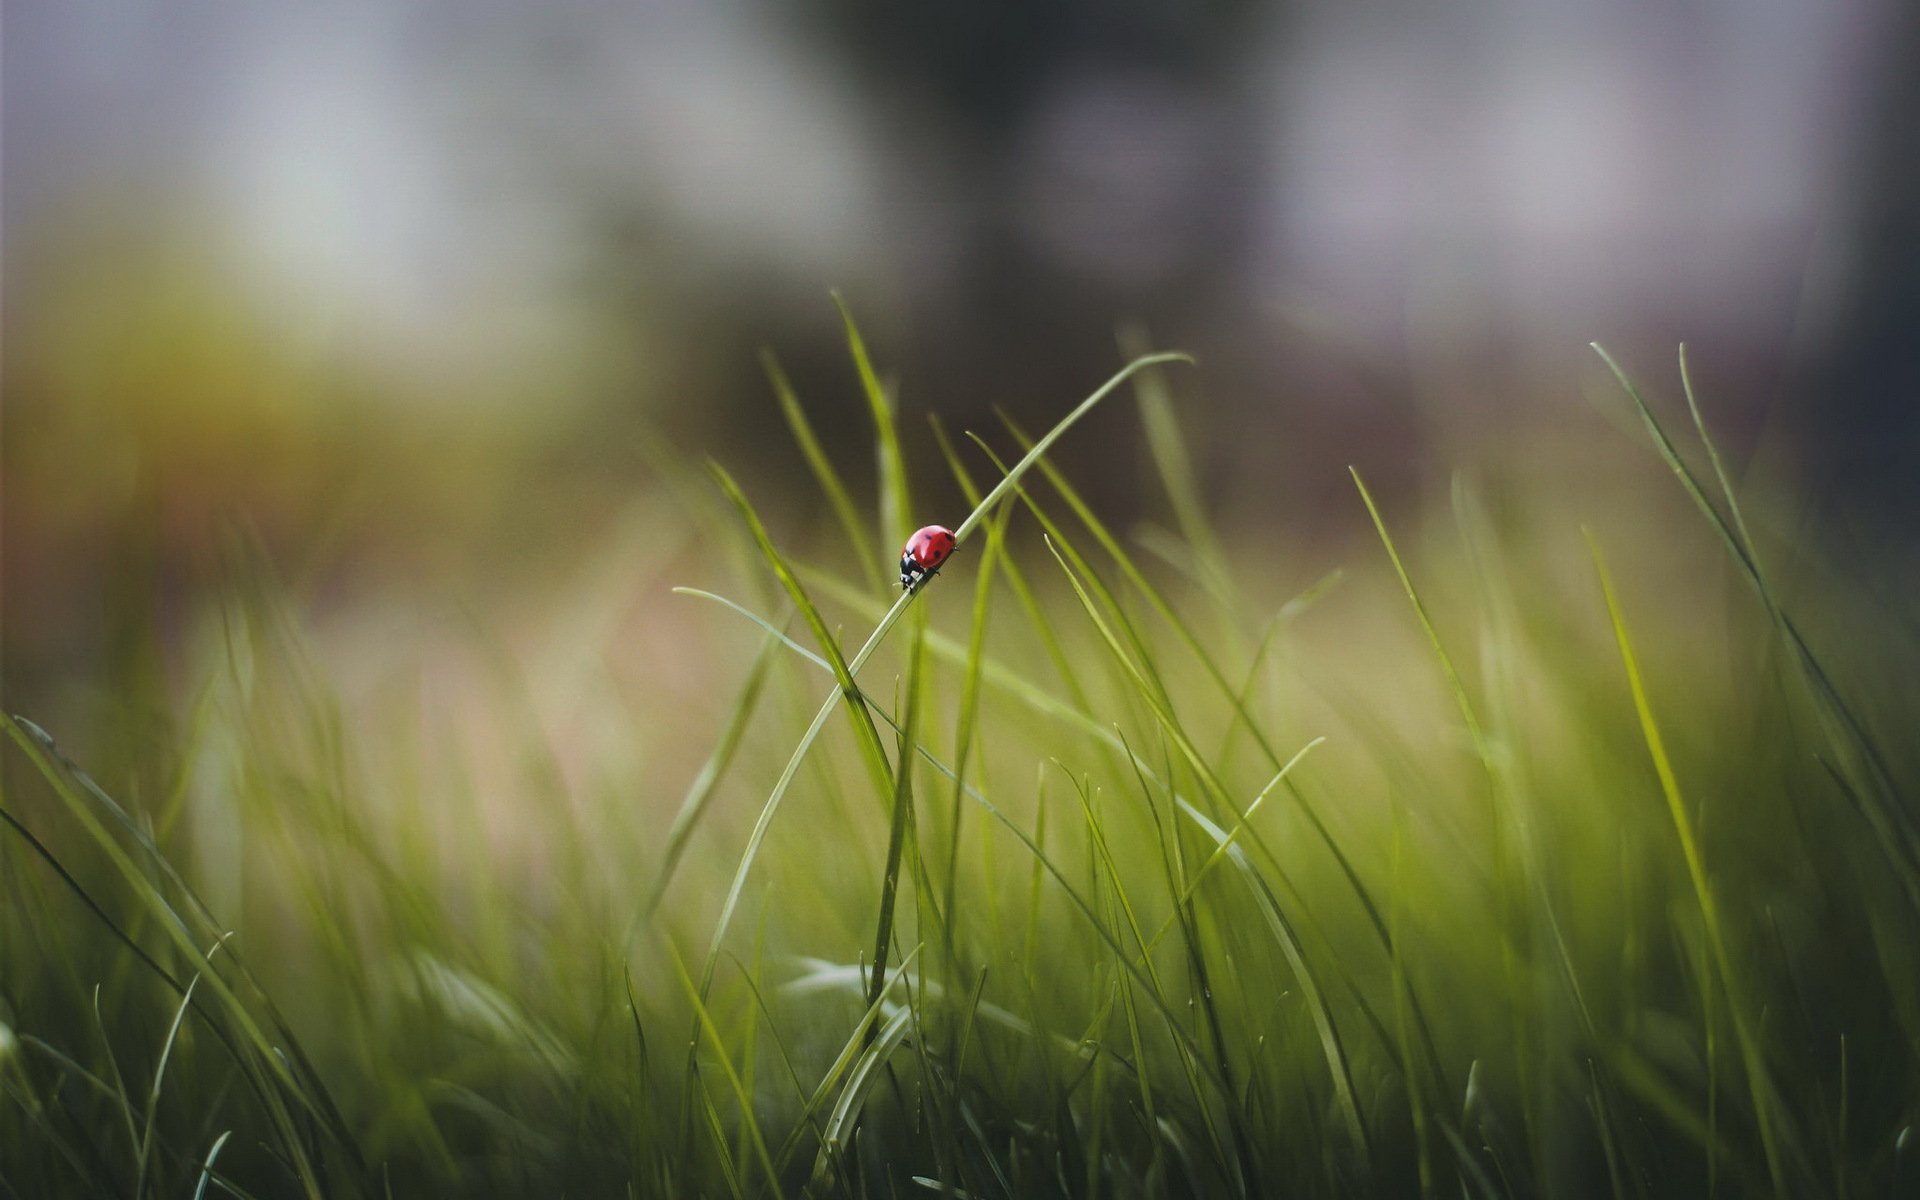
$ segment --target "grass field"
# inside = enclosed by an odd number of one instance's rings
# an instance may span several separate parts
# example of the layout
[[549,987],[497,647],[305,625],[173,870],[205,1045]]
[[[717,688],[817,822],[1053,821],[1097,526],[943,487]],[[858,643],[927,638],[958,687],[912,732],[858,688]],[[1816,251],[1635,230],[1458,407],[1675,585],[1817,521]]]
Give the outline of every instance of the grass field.
[[[126,697],[86,738],[113,762],[71,761],[31,710],[8,719],[0,887],[0,1193],[107,1196],[1907,1196],[1920,1186],[1920,817],[1913,608],[1887,613],[1821,579],[1822,562],[1766,533],[1710,439],[1689,387],[1658,415],[1628,383],[1615,396],[1651,472],[1629,498],[1462,476],[1428,502],[1354,487],[1352,509],[1378,532],[1328,575],[1289,577],[1285,549],[1209,520],[1172,401],[1187,366],[1139,362],[1069,416],[1144,422],[1165,526],[1111,530],[1020,430],[905,432],[848,323],[874,426],[877,496],[843,481],[775,366],[772,385],[818,488],[817,521],[662,453],[633,522],[512,638],[433,613],[343,616],[241,545],[151,697]],[[925,521],[902,446],[934,443],[973,508],[950,566],[911,596],[889,578],[904,533]],[[613,647],[637,636],[647,652],[628,668]]]

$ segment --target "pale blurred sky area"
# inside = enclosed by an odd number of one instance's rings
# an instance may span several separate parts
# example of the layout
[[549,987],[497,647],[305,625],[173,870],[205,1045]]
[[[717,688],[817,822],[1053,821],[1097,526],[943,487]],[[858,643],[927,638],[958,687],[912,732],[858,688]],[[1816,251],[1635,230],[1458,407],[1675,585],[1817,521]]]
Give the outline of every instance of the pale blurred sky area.
[[1738,406],[1763,407],[1788,390],[1807,397],[1803,433],[1868,458],[1910,500],[1915,422],[1915,7],[1896,0],[1681,0],[1636,4],[1506,0],[1313,2],[900,4],[869,0],[659,2],[8,0],[5,16],[4,172],[9,324],[29,320],[75,259],[89,261],[86,287],[111,288],[116,256],[161,255],[233,287],[250,310],[417,379],[422,403],[510,403],[487,383],[581,362],[578,395],[735,412],[758,382],[752,348],[773,343],[821,379],[834,352],[829,287],[845,291],[916,405],[964,415],[993,403],[1063,405],[1113,364],[1115,322],[1135,318],[1209,361],[1215,433],[1279,434],[1295,416],[1358,432],[1437,378],[1463,406],[1575,397],[1596,368],[1587,341],[1613,342],[1651,374],[1669,372],[1675,343],[1692,342]]

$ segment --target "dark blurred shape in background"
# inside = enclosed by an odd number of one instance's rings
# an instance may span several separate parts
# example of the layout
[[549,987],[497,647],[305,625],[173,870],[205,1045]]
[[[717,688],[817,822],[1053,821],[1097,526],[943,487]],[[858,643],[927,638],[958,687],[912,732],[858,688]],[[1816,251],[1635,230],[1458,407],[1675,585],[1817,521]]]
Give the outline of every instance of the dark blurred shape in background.
[[[772,488],[800,481],[754,352],[780,353],[849,471],[869,462],[860,406],[827,290],[844,290],[916,430],[929,410],[956,427],[992,428],[995,407],[1042,425],[1114,367],[1116,326],[1134,321],[1205,364],[1181,383],[1192,435],[1226,521],[1308,529],[1357,516],[1343,468],[1366,463],[1384,483],[1524,429],[1556,428],[1603,379],[1585,344],[1598,339],[1671,398],[1673,346],[1684,339],[1734,451],[1806,465],[1820,501],[1852,523],[1901,531],[1920,515],[1920,203],[1915,9],[1891,0],[1796,0],[1770,5],[1130,3],[643,2],[250,4],[227,0],[34,1],[8,4],[5,49],[7,636],[11,681],[73,667],[98,640],[134,569],[158,595],[205,568],[213,529],[234,515],[295,561],[342,549],[360,571],[421,572],[529,556],[632,488],[642,435],[725,456]],[[1099,422],[1063,451],[1100,503],[1125,516],[1139,458],[1130,421]]]

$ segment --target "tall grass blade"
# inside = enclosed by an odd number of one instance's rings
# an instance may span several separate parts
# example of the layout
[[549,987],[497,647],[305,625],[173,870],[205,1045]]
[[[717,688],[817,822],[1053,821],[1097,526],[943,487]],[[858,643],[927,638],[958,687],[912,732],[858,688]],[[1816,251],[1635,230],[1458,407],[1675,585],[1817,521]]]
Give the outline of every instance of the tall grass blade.
[[[745,881],[773,819],[804,758],[817,739],[843,692],[838,686],[823,703],[796,746],[757,819],[730,886],[710,947],[708,976],[728,928]],[[1046,449],[1138,370],[1163,362],[1192,361],[1183,355],[1169,353],[1149,356],[1130,363],[1072,410],[1010,471],[994,486],[954,532],[958,545],[986,518]],[[921,593],[918,589],[901,593],[862,646],[844,665],[847,676],[856,676],[908,606]]]
[[1349,1060],[1330,1007],[1313,970],[1307,964],[1299,939],[1271,888],[1255,868],[1244,849],[1233,842],[1229,834],[1186,801],[1179,802],[1180,810],[1227,855],[1256,899],[1260,913],[1301,988],[1320,1043],[1340,1113],[1357,1163],[1364,1173],[1371,1153],[1371,1143],[1356,1097]]
[[[1150,453],[1173,510],[1183,541],[1194,557],[1203,588],[1215,597],[1228,615],[1241,611],[1226,551],[1207,516],[1205,502],[1193,468],[1192,458],[1174,411],[1171,390],[1162,372],[1148,369],[1137,377],[1134,388]],[[1131,358],[1146,352],[1149,342],[1143,329],[1126,330],[1120,338],[1123,351]]]
[[144,1185],[159,1109],[160,1098],[168,1064],[185,1018],[191,1007],[192,993],[200,978],[197,974],[190,982],[176,1009],[163,1044],[147,1099],[146,1115],[139,1141],[135,1164],[135,1179]]
[[[232,1129],[222,1132],[214,1141],[203,1160],[199,1179],[194,1192],[193,1200],[204,1200],[207,1184],[214,1179],[214,1163],[232,1134]],[[222,1186],[232,1194],[236,1194],[231,1187],[222,1182]]]
[[1774,1190],[1779,1195],[1791,1194],[1785,1173],[1775,1089],[1760,1048],[1753,1017],[1746,1010],[1742,982],[1734,969],[1719,909],[1697,839],[1690,811],[1683,797],[1645,688],[1613,584],[1598,545],[1589,531],[1589,543],[1644,740],[1681,847],[1711,953],[1739,1043],[1755,1117]]
[[[774,651],[783,636],[771,628],[751,667],[717,743],[688,790],[668,830],[665,849],[656,882],[645,903],[631,920],[622,942],[623,949],[630,949],[635,935],[656,913],[693,833],[716,788],[727,771],[756,709]],[[832,669],[822,658],[820,665]]]
[[883,556],[859,516],[847,487],[820,443],[791,383],[771,351],[762,351],[761,360],[789,427],[816,481],[825,493],[869,585],[875,591],[882,591],[887,583]]
[[895,784],[892,800],[888,847],[883,869],[881,893],[868,1003],[879,1000],[886,977],[886,965],[892,941],[901,862],[906,852],[909,831],[913,828],[912,751],[917,744],[920,704],[920,677],[923,658],[923,640],[915,638],[909,656],[904,723],[897,736]]
[[[1596,343],[1591,346],[1604,361],[1634,405],[1661,456],[1760,597],[1793,656],[1814,699],[1815,710],[1849,773],[1860,776],[1855,790],[1870,801],[1863,808],[1882,850],[1896,871],[1912,905],[1920,912],[1920,833],[1878,744],[1815,655],[1796,623],[1783,611],[1759,562],[1716,451],[1709,440],[1709,454],[1736,519],[1731,523],[1715,506],[1634,383],[1609,353]],[[1704,427],[1682,362],[1690,412],[1704,435]]]
[[880,535],[884,546],[903,544],[910,529],[907,516],[912,512],[909,478],[906,470],[894,412],[894,403],[880,383],[865,344],[850,309],[837,291],[831,296],[842,318],[845,335],[874,427],[879,486]]

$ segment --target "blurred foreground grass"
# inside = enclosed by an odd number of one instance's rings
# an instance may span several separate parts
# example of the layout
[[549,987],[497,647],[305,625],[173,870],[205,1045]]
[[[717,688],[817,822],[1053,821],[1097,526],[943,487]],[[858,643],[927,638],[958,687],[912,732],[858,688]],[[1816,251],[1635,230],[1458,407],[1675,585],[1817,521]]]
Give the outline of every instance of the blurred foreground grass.
[[[558,589],[537,635],[515,645],[426,616],[342,616],[242,548],[176,651],[179,705],[166,727],[90,730],[89,742],[152,748],[137,795],[103,789],[25,714],[9,721],[0,876],[0,1178],[8,1195],[1038,1195],[1899,1196],[1920,1185],[1920,882],[1911,612],[1876,618],[1806,577],[1791,549],[1757,542],[1698,417],[1646,426],[1675,475],[1628,499],[1462,478],[1421,509],[1355,490],[1381,537],[1339,572],[1275,591],[1288,534],[1209,524],[1162,373],[1131,377],[1171,527],[1111,531],[1045,459],[968,526],[962,550],[928,589],[895,605],[890,560],[919,513],[890,405],[854,336],[880,464],[877,504],[851,494],[775,367],[772,380],[822,494],[820,514],[755,512],[752,487],[657,454],[653,501]],[[975,502],[1032,443],[1014,428],[939,443],[959,488]],[[638,683],[605,661],[636,628],[649,653]]]

